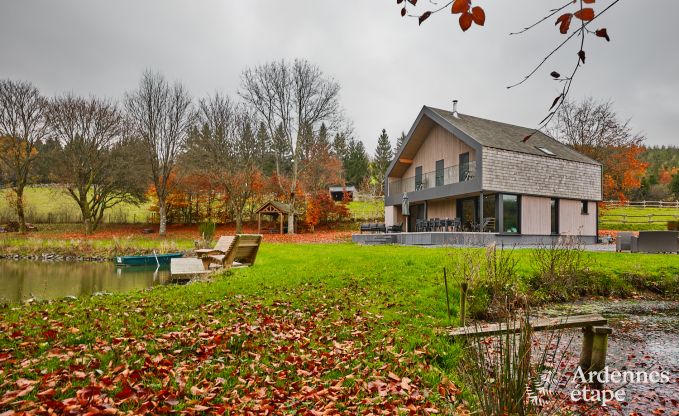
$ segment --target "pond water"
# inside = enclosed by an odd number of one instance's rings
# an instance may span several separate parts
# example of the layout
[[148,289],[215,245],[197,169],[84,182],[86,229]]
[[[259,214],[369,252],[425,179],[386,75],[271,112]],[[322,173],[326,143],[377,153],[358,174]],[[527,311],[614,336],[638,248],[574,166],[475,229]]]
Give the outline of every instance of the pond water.
[[156,266],[130,267],[117,267],[111,262],[47,262],[24,260],[0,260],[0,304],[21,302],[31,299],[42,300],[63,298],[69,296],[82,296],[105,292],[114,293],[138,290],[165,283],[170,280],[169,267],[159,269],[156,274]]
[[[608,386],[613,389],[624,387],[626,400],[608,409],[610,414],[662,414],[679,415],[679,302],[675,301],[624,300],[620,301],[601,300],[581,302],[571,305],[562,305],[546,312],[553,315],[592,313],[600,313],[609,319],[609,325],[615,330],[609,338],[607,363],[610,368],[622,371],[665,371],[669,376],[669,383],[640,383],[623,386]],[[574,345],[576,354],[581,343],[579,330]]]

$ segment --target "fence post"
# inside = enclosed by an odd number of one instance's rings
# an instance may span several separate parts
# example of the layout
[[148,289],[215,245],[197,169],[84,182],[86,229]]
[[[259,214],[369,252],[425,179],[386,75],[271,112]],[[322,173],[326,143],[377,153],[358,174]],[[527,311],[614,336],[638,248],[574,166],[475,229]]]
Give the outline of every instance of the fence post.
[[646,202],[644,199],[643,203],[643,207],[646,208]]
[[648,217],[649,217],[648,222],[650,223],[654,222],[652,220],[653,214],[649,214]]

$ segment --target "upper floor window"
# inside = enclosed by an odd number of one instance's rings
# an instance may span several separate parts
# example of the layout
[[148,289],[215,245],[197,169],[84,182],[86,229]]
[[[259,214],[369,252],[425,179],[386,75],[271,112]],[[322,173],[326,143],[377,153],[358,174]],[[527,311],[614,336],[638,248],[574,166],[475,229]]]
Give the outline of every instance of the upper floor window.
[[542,147],[536,146],[536,148],[545,154],[551,156],[555,156],[557,155],[548,149],[544,147]]
[[581,214],[589,214],[588,205],[589,207],[588,201],[584,200],[582,201],[581,202]]
[[469,152],[459,154],[459,182],[465,181],[471,179],[470,166],[470,157]]
[[444,185],[444,160],[437,160],[435,166],[436,166],[435,175],[435,186],[439,187]]
[[423,189],[423,183],[422,166],[417,166],[415,169],[415,190],[419,190]]

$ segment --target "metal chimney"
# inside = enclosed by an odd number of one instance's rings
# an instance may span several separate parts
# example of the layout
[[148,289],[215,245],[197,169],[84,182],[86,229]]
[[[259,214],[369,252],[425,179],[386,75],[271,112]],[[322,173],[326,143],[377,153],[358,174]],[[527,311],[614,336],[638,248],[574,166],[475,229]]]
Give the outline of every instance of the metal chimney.
[[456,99],[457,100],[453,100],[453,116],[457,118],[459,118],[459,114],[457,110],[457,108],[458,100]]

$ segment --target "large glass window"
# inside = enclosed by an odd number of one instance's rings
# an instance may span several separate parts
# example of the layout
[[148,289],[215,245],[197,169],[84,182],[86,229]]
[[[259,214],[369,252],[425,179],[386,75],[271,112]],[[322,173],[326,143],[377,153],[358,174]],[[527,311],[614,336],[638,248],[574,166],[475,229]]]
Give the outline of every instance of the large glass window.
[[457,210],[458,216],[461,220],[462,226],[464,230],[472,231],[473,227],[477,222],[478,216],[478,198],[469,198],[465,199],[458,200]]
[[502,194],[502,217],[503,221],[502,232],[507,233],[519,233],[520,221],[520,214],[519,199],[518,195]]
[[444,185],[444,160],[438,160],[435,165],[436,169],[435,178],[435,186],[439,187]]
[[559,234],[559,229],[558,225],[559,221],[558,212],[559,203],[558,199],[551,199],[550,209],[551,213],[551,234],[555,234],[553,235]]
[[483,215],[484,219],[489,219],[488,224],[485,231],[497,231],[496,218],[497,199],[497,195],[493,194],[491,195],[484,195],[483,208]]

